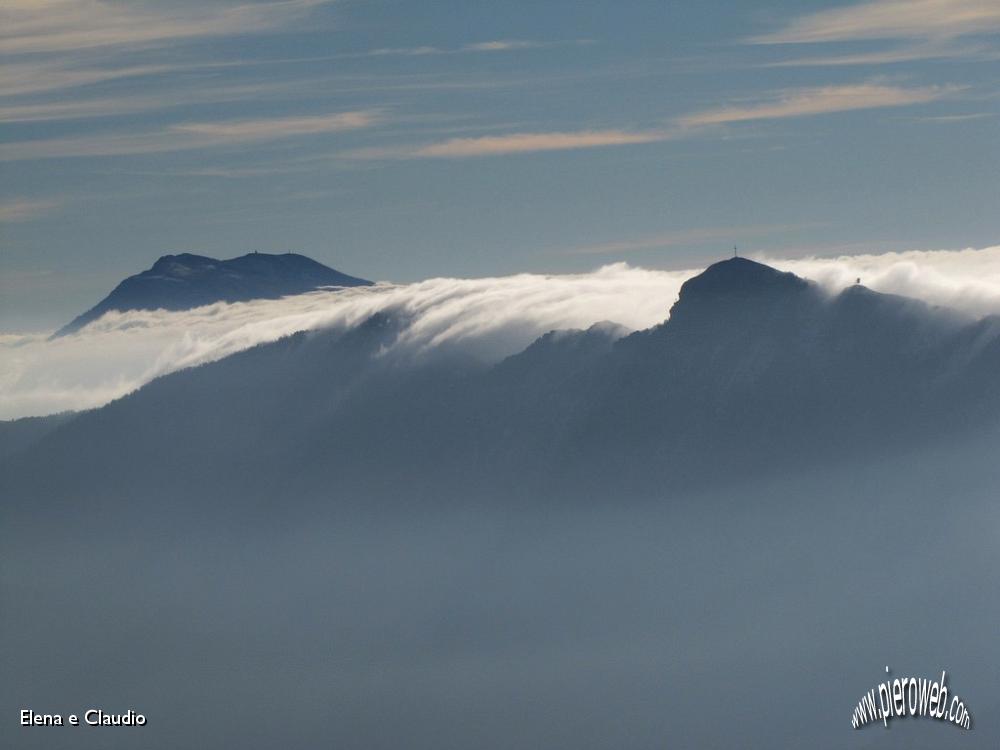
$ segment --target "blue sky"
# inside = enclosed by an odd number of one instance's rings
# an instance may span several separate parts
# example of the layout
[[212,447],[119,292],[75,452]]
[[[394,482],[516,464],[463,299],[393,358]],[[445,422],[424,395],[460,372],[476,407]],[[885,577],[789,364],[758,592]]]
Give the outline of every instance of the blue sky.
[[735,243],[747,250],[794,256],[997,244],[1000,228],[1000,4],[993,0],[874,0],[863,3],[575,0],[571,2],[314,0],[268,2],[112,2],[108,0],[7,0],[0,9],[0,222],[0,329],[54,327],[99,299],[122,277],[146,268],[163,253],[190,251],[228,258],[252,250],[302,252],[348,273],[384,280],[588,270],[618,260],[654,268],[690,267],[716,259]]

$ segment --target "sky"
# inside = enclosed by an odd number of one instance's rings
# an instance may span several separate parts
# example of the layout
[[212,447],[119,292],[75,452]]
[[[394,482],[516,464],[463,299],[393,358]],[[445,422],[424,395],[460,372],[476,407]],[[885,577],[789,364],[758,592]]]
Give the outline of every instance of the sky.
[[582,273],[619,261],[651,269],[690,269],[740,249],[787,258],[997,245],[1000,229],[1000,4],[993,0],[871,0],[859,3],[692,0],[682,2],[438,0],[432,3],[371,0],[249,2],[5,0],[0,15],[0,331],[31,331],[57,327],[102,298],[120,279],[149,267],[160,255],[186,251],[227,258],[251,251],[298,251],[349,274],[402,283],[443,276],[478,277],[518,273]]

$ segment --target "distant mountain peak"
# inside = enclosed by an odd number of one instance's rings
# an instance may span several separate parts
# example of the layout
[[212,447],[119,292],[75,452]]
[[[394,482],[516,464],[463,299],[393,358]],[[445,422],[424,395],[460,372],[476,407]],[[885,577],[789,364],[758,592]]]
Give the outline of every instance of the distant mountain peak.
[[709,266],[706,270],[685,282],[681,290],[681,299],[686,295],[703,297],[730,296],[744,297],[762,294],[770,294],[801,291],[809,287],[811,283],[789,272],[784,272],[762,263],[741,257],[733,257]]
[[371,281],[346,275],[307,257],[296,253],[273,254],[254,252],[236,258],[220,260],[191,253],[170,254],[160,257],[149,269],[125,279],[103,300],[55,333],[54,337],[71,334],[110,311],[147,310],[159,309],[183,310],[219,302],[236,302],[257,299],[271,299],[308,292],[322,287],[348,287],[372,285]]
[[678,299],[671,311],[670,320],[679,323],[690,318],[709,319],[749,313],[755,310],[798,303],[807,297],[811,299],[819,294],[815,284],[795,275],[746,258],[734,257],[709,266],[704,272],[687,280],[681,287]]

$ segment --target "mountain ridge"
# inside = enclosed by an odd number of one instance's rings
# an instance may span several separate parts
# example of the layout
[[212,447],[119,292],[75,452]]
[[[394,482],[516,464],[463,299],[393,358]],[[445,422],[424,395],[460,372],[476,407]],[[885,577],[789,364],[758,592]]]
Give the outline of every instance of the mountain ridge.
[[381,493],[389,497],[422,492],[407,477],[427,476],[426,488],[478,486],[480,494],[515,495],[527,486],[554,496],[612,489],[644,494],[726,481],[755,472],[773,472],[871,449],[882,451],[938,439],[996,422],[1000,411],[1000,329],[902,298],[853,287],[833,296],[810,282],[743,259],[715,265],[685,284],[666,323],[622,337],[614,325],[542,336],[522,351],[493,366],[430,358],[412,364],[383,355],[405,331],[406,320],[381,313],[351,330],[312,330],[155,380],[127,397],[62,424],[29,450],[30,475],[40,477],[52,459],[100,487],[106,474],[179,496],[231,496],[237,483],[244,497],[264,492],[300,496]]
[[371,281],[347,275],[300,254],[292,253],[272,254],[254,252],[234,258],[222,260],[190,253],[170,254],[162,256],[148,269],[123,280],[105,298],[58,330],[52,338],[71,334],[110,311],[147,310],[157,309],[180,310],[221,302],[240,302],[255,299],[271,299],[308,292],[321,287],[348,287],[373,285]]

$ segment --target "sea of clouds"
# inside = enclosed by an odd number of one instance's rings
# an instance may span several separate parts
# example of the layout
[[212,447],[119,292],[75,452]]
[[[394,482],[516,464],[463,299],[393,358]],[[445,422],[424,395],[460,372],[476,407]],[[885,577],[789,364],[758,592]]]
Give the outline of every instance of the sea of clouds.
[[[213,360],[298,331],[355,325],[376,312],[391,312],[408,322],[393,347],[402,353],[416,356],[445,347],[459,347],[488,362],[521,350],[539,335],[556,328],[585,328],[599,321],[613,321],[635,331],[664,321],[684,281],[702,270],[660,271],[616,263],[589,273],[557,275],[524,274],[480,279],[437,278],[404,285],[387,284],[335,291],[320,291],[279,299],[230,304],[220,303],[182,312],[152,311],[110,313],[72,335],[50,340],[48,334],[0,334],[0,420],[96,407],[136,389],[158,375]],[[814,280],[833,292],[860,279],[868,288],[919,298],[932,304],[953,307],[976,317],[1000,312],[1000,246],[956,251],[921,251],[828,258],[779,259],[761,256],[758,260]]]

